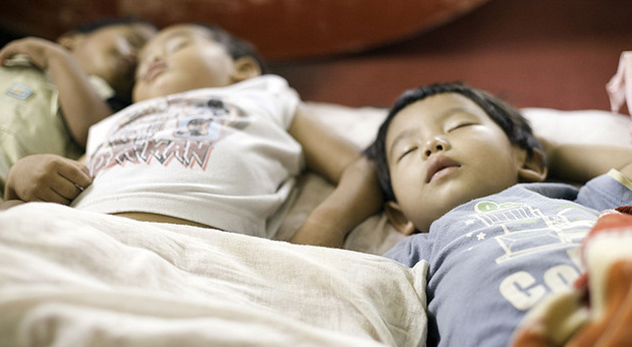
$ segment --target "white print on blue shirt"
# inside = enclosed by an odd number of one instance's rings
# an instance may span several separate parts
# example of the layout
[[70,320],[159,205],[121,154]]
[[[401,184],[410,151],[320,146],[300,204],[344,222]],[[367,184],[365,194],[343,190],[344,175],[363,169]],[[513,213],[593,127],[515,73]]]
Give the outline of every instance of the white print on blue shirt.
[[[475,205],[475,213],[464,223],[469,226],[478,222],[482,223],[486,228],[501,229],[503,234],[492,236],[503,251],[502,255],[496,258],[497,264],[522,257],[557,248],[566,248],[579,245],[589,229],[594,225],[592,212],[588,219],[578,218],[576,214],[569,219],[568,214],[582,208],[575,205],[562,205],[558,207],[558,213],[551,215],[545,215],[538,209],[523,203],[504,203],[500,204],[490,201],[482,201]],[[527,271],[518,271],[504,278],[499,285],[499,291],[503,297],[511,303],[516,309],[523,310],[529,309],[550,292],[556,292],[567,288],[581,275],[577,269],[569,265],[561,264],[545,270],[541,280]],[[569,258],[578,269],[582,269],[578,248],[574,247],[565,251]],[[483,231],[466,233],[465,238],[473,238],[478,241],[485,240],[488,236]],[[472,246],[467,250],[471,250],[477,246]]]

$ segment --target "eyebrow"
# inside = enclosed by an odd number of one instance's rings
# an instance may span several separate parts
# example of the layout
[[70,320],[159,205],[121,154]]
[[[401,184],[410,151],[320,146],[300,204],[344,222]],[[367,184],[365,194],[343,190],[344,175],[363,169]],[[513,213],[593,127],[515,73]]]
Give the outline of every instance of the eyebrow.
[[180,30],[170,33],[169,35],[165,36],[164,40],[167,41],[180,36],[186,36],[184,35],[188,33],[182,30]]
[[395,149],[397,148],[398,144],[407,138],[413,133],[416,132],[416,129],[406,129],[406,130],[398,134],[396,138],[394,139],[389,152],[388,154],[389,158],[392,158],[394,154]]
[[[161,39],[163,45],[170,40],[171,40],[180,36],[185,36],[185,32],[181,30],[171,33],[168,35]],[[138,57],[142,57],[145,53],[149,46],[148,44],[145,44],[141,49],[139,52]]]

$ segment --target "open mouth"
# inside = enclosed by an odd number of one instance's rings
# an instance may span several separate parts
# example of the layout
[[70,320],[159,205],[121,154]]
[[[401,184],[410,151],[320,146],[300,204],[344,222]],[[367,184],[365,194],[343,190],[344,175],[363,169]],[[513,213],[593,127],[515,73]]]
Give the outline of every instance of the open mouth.
[[443,156],[439,156],[432,159],[428,168],[426,178],[426,183],[428,183],[452,173],[459,169],[461,166],[459,163],[447,157]]

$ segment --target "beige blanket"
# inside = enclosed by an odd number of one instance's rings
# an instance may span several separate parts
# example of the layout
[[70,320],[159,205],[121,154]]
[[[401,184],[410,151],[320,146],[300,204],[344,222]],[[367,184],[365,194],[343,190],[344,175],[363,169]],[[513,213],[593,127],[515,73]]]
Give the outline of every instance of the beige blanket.
[[419,346],[424,339],[426,320],[424,310],[425,264],[409,269],[385,258],[349,251],[295,245],[213,230],[184,226],[139,222],[114,216],[95,214],[52,204],[30,203],[0,213],[0,346],[274,346]]

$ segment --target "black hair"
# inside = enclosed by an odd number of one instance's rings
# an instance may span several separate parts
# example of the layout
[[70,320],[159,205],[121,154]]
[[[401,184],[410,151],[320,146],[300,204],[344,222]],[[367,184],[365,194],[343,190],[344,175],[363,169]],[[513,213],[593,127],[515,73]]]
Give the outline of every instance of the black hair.
[[96,21],[86,23],[78,27],[70,32],[86,34],[91,33],[100,29],[111,26],[120,25],[143,24],[152,26],[157,29],[154,24],[144,21],[136,17],[132,16],[122,16],[124,17],[104,18],[100,19]]
[[208,29],[211,34],[212,39],[224,47],[228,54],[235,60],[244,57],[249,57],[254,58],[261,70],[261,73],[264,74],[268,71],[265,63],[259,54],[255,46],[245,39],[240,38],[217,26],[212,24],[196,23],[196,24]]
[[392,188],[388,162],[386,156],[386,136],[389,126],[396,115],[408,105],[434,95],[446,93],[457,93],[466,97],[482,108],[485,112],[506,134],[511,144],[516,145],[525,150],[530,159],[533,155],[535,149],[542,150],[542,146],[536,138],[528,121],[522,114],[499,98],[484,91],[466,85],[460,82],[451,83],[435,83],[406,91],[397,99],[378,131],[376,139],[363,153],[368,157],[376,161],[378,178],[386,201],[397,201]]
[[[157,27],[153,24],[142,20],[134,16],[124,16],[120,17],[103,18],[96,21],[88,22],[80,26],[69,32],[72,33],[88,34],[107,27],[119,25],[125,25],[142,24],[151,26],[157,30]],[[131,96],[116,94],[106,100],[105,100],[112,110],[113,112],[117,112],[132,104]]]

